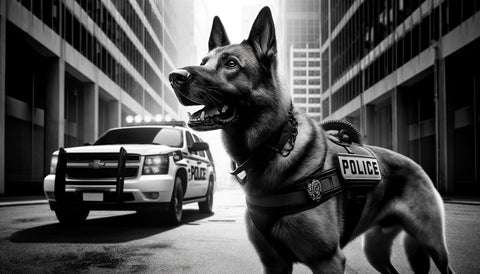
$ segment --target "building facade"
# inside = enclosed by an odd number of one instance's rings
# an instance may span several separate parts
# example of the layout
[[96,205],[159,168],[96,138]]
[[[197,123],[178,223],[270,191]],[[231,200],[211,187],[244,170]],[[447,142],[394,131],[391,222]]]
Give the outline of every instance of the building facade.
[[127,116],[132,115],[180,118],[180,107],[168,83],[168,73],[177,67],[178,49],[165,22],[165,0],[5,0],[0,3],[0,194],[13,194],[21,190],[24,194],[26,189],[37,191],[43,187],[41,183],[49,168],[51,153],[60,147],[69,147],[91,142],[109,128],[122,126]]
[[320,2],[317,0],[305,0],[295,1],[281,0],[280,6],[284,16],[282,18],[283,22],[282,45],[283,60],[288,60],[285,62],[286,67],[288,86],[292,96],[293,103],[300,109],[318,122],[321,120],[321,76],[320,71],[321,67],[320,56]]
[[457,194],[480,195],[479,175],[480,165],[480,67],[475,60],[480,60],[480,5],[479,1],[459,0],[389,0],[385,1],[365,0],[321,0],[322,107],[323,119],[346,119],[359,126],[367,143],[389,148],[409,156],[423,167],[442,194]]

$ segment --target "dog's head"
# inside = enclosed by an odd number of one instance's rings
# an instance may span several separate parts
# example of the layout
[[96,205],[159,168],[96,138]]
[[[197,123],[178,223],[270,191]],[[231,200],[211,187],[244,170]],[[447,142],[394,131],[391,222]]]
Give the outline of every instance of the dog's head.
[[221,21],[218,17],[214,18],[209,41],[209,52],[203,59],[200,66],[191,66],[176,70],[170,73],[169,79],[179,101],[184,105],[205,105],[202,109],[192,114],[188,123],[191,128],[198,130],[226,129],[231,128],[243,130],[263,124],[278,120],[279,115],[288,112],[289,103],[278,83],[276,70],[277,66],[275,29],[270,9],[266,7],[260,11],[253,25],[248,38],[239,44],[231,44]]

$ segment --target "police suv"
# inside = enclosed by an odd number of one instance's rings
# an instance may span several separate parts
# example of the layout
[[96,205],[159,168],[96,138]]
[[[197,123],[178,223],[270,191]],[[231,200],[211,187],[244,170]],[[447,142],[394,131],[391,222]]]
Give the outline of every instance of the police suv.
[[60,149],[54,152],[51,159],[50,174],[44,180],[44,192],[60,223],[70,224],[84,221],[91,210],[132,210],[148,212],[164,212],[171,223],[180,223],[182,219],[182,204],[197,202],[201,212],[208,213],[212,211],[215,175],[214,163],[207,144],[185,127],[185,122],[173,122],[160,124],[124,127],[112,129],[103,134],[93,145]]

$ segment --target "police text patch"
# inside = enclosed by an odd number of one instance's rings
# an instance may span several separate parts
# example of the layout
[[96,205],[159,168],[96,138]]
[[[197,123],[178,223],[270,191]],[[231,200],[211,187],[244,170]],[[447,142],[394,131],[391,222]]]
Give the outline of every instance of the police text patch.
[[340,172],[345,180],[380,180],[381,176],[380,169],[376,158],[368,156],[361,155],[343,154],[339,154],[338,157]]

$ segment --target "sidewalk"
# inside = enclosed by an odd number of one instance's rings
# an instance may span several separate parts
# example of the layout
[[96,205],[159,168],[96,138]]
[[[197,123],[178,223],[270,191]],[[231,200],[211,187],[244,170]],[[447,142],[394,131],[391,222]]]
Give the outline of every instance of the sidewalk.
[[480,197],[464,196],[442,196],[444,203],[464,204],[469,205],[480,205]]
[[40,195],[19,196],[0,196],[0,207],[13,206],[31,205],[42,204],[47,204],[48,202],[45,197],[44,195]]
[[[48,203],[44,195],[38,194],[40,195],[18,196],[0,196],[0,207],[15,206],[29,205],[46,204]],[[445,203],[459,204],[472,205],[480,206],[480,197],[460,196],[442,196]],[[217,188],[216,192],[233,190],[228,188],[227,188]],[[232,189],[235,190],[236,188]]]

